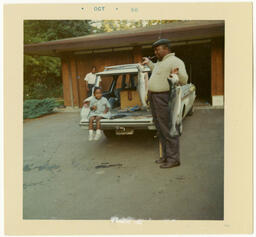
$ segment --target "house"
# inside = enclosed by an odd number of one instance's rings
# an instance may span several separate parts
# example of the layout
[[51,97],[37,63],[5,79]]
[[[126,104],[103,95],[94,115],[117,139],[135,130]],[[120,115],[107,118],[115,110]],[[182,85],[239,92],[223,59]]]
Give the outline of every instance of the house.
[[[152,43],[161,38],[166,38],[171,40],[172,52],[184,61],[189,77],[189,81],[196,85],[197,91],[197,99],[208,102],[213,106],[220,106],[224,104],[224,21],[220,20],[193,20],[189,21],[176,21],[171,23],[127,30],[94,34],[78,37],[33,44],[24,45],[24,53],[28,55],[40,55],[60,57],[62,64],[62,75],[64,98],[64,106],[81,107],[83,101],[87,96],[84,78],[89,71],[94,64],[100,72],[106,66],[134,63],[141,61],[143,56],[153,56]],[[103,78],[102,85],[103,89],[107,91],[110,81]]]

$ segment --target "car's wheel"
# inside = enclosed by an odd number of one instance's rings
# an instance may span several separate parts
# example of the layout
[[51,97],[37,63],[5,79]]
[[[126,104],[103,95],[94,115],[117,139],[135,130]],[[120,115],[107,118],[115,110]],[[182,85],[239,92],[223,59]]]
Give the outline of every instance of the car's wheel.
[[188,113],[189,116],[192,116],[194,112],[194,107],[193,105]]
[[104,135],[108,138],[112,138],[116,136],[115,131],[116,130],[103,130]]

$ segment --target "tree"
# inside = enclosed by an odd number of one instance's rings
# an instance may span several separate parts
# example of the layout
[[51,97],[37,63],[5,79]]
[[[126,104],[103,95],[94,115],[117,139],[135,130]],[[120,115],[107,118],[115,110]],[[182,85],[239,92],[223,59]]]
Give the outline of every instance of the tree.
[[[61,69],[61,64],[60,59],[56,57],[40,56],[34,56],[24,55],[24,98],[28,98],[39,99],[46,97],[51,97],[62,96],[62,92]],[[91,33],[94,29],[89,20],[24,20],[24,44],[38,43],[42,42],[86,35]]]
[[110,32],[115,31],[126,30],[141,27],[146,27],[154,25],[170,23],[178,20],[104,20],[102,21],[97,21],[93,23],[95,24],[96,26],[97,24],[98,32]]
[[24,44],[37,43],[47,41],[62,39],[87,35],[91,33],[94,28],[96,28],[91,25],[91,21],[87,20],[24,20]]

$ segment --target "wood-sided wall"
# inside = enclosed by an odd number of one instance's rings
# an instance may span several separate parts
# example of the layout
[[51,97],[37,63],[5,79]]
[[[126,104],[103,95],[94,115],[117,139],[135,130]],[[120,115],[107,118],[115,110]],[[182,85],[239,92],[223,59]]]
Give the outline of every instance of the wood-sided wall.
[[220,95],[224,95],[224,38],[217,38],[212,40],[211,55],[211,95],[213,96]]
[[[64,104],[65,106],[82,107],[83,101],[87,96],[86,85],[84,79],[87,73],[91,72],[92,66],[96,66],[98,71],[103,71],[105,66],[110,66],[114,65],[123,64],[136,63],[140,61],[142,56],[140,47],[134,47],[133,50],[99,53],[79,55],[68,55],[62,58],[62,76],[63,84]],[[112,81],[105,77],[102,80],[102,84],[103,90],[107,90],[109,87],[111,82]]]

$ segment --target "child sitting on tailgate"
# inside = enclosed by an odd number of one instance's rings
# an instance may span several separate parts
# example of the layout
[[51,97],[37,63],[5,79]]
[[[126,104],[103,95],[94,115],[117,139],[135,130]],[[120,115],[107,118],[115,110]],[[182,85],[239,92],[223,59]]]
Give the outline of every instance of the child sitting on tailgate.
[[[101,136],[102,135],[100,121],[103,118],[110,118],[111,115],[109,110],[111,106],[106,98],[102,96],[102,91],[100,87],[95,87],[94,92],[94,96],[90,101],[90,112],[88,116],[89,120],[89,141],[94,140],[98,140]],[[93,123],[94,119],[96,122],[96,133],[94,137]]]

